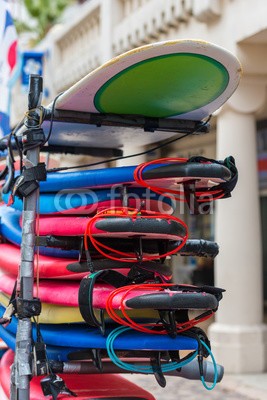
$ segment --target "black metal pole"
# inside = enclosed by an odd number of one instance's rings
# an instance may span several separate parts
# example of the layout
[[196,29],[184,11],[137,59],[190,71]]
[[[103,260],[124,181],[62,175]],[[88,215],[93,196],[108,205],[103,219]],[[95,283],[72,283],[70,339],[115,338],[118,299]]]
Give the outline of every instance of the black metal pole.
[[[38,191],[35,191],[31,194],[23,199],[23,205],[22,239],[21,246],[21,260],[19,278],[20,283],[19,290],[19,297],[23,300],[33,300],[34,264],[35,230],[36,207],[38,196]],[[32,372],[31,369],[32,345],[32,332],[31,319],[18,315],[19,319],[16,340],[16,350],[12,376],[13,376],[13,381],[11,385],[11,400],[29,400],[30,396],[30,380]],[[25,120],[25,124],[29,130],[34,129],[38,127],[40,117],[38,108],[41,104],[42,92],[42,78],[38,75],[31,75],[29,83],[28,106],[28,115]],[[36,166],[39,161],[39,153],[40,149],[38,146],[26,152],[27,165]]]

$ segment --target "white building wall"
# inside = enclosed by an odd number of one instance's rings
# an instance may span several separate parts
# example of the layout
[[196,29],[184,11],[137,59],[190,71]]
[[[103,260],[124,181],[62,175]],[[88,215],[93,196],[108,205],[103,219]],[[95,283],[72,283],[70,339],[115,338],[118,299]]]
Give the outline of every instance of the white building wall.
[[[210,41],[223,46],[240,56],[245,72],[249,74],[258,73],[266,74],[266,66],[267,62],[264,53],[267,43],[266,28],[267,2],[263,0],[257,0],[253,2],[253,14],[251,10],[251,0],[121,0],[89,0],[81,5],[73,7],[72,12],[67,14],[63,24],[55,27],[41,46],[47,47],[51,53],[49,74],[45,79],[52,79],[54,83],[54,91],[51,96],[63,90],[113,56],[138,46],[160,40],[190,38],[199,38]],[[256,54],[257,62],[254,62]]]

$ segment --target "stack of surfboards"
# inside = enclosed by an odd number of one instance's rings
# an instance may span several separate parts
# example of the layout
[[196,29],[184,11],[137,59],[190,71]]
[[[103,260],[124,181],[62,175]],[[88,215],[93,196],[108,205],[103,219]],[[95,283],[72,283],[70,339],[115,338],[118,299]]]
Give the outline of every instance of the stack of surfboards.
[[[40,183],[39,213],[36,221],[37,249],[34,272],[36,280],[33,294],[41,299],[42,309],[38,323],[33,323],[33,339],[45,341],[48,360],[57,372],[64,372],[67,364],[70,371],[93,373],[106,372],[127,372],[154,373],[159,383],[164,386],[163,372],[169,370],[164,363],[171,364],[177,375],[197,378],[204,374],[207,380],[213,382],[215,375],[208,372],[208,362],[201,373],[194,362],[184,376],[177,368],[186,366],[201,350],[208,357],[208,340],[203,330],[194,328],[197,324],[213,315],[218,308],[224,290],[213,287],[198,287],[171,283],[172,271],[166,261],[174,254],[215,257],[218,252],[218,246],[201,238],[190,241],[186,224],[174,215],[176,201],[185,201],[193,212],[199,212],[216,199],[228,197],[236,182],[237,172],[232,157],[219,161],[195,157],[189,160],[158,160],[144,165],[73,172],[49,173],[46,181]],[[240,66],[231,54],[216,46],[196,41],[175,41],[144,47],[126,54],[106,64],[62,95],[57,104],[57,109],[120,114],[135,114],[156,117],[202,120],[223,104],[235,90],[239,80]],[[1,226],[0,263],[2,274],[0,278],[0,308],[2,315],[12,298],[19,270],[23,201],[16,196],[12,206],[7,206],[10,194],[5,194],[0,209]],[[83,396],[102,397],[96,390],[98,380],[64,375],[68,387],[74,392],[79,385],[84,388]],[[6,327],[0,326],[0,336],[14,352],[17,320],[15,315]],[[13,356],[10,350],[4,357],[1,366],[1,383],[7,395],[8,372]],[[135,94],[132,80],[143,76],[142,93],[157,88],[156,92],[140,101],[140,91]],[[120,377],[112,383],[101,378],[101,386],[116,387],[109,397],[126,398],[126,393],[119,393]],[[40,378],[34,378],[31,383],[35,398],[41,399]],[[133,387],[132,398],[154,399],[148,393]],[[118,360],[118,356],[136,361],[128,370],[126,365]],[[163,70],[171,70],[167,81],[161,82],[158,78]],[[55,137],[60,137],[64,122],[54,125]],[[180,350],[193,353],[181,362]],[[122,94],[129,85],[133,90],[129,100],[129,89],[126,97]],[[218,381],[222,378],[223,370],[219,368]],[[88,98],[95,99],[88,109]],[[63,363],[61,371],[58,365],[55,361]],[[192,311],[197,313],[197,317],[191,316]],[[150,365],[142,368],[142,362]],[[195,80],[196,67],[199,75]],[[147,141],[153,143],[153,136]],[[90,91],[93,86],[94,97]],[[156,70],[156,76],[150,73]]]
[[[136,194],[143,193],[143,188],[134,180],[133,173],[137,167],[130,167],[48,175],[48,180],[41,185],[40,212],[36,225],[39,243],[57,247],[40,246],[40,256],[36,256],[35,275],[40,280],[35,285],[34,295],[42,300],[42,310],[39,320],[42,337],[47,346],[47,355],[50,360],[59,360],[63,362],[92,358],[102,364],[101,358],[106,356],[106,336],[129,317],[137,327],[130,323],[131,328],[116,340],[114,345],[116,352],[128,351],[128,357],[140,359],[161,352],[197,351],[199,345],[197,336],[193,336],[192,326],[204,319],[216,311],[222,295],[222,289],[169,284],[172,273],[170,267],[163,262],[167,254],[187,254],[216,256],[218,249],[216,244],[197,240],[190,241],[187,237],[187,227],[182,221],[172,215],[175,204],[168,193],[179,184],[182,195],[184,182],[196,179],[199,183],[199,190],[204,190],[230,180],[232,176],[231,170],[224,165],[209,162],[205,163],[183,162],[161,164],[160,159],[150,174],[162,177],[146,181],[153,187],[158,183],[166,192],[165,196],[160,196],[152,202],[154,191],[147,191],[143,205]],[[2,242],[0,246],[0,265],[3,274],[0,279],[1,314],[9,303],[19,270],[22,217],[20,202],[16,201],[11,207],[3,203],[0,208]],[[53,186],[59,175],[63,191],[73,190],[72,195],[80,196],[76,184],[93,198],[99,199],[98,193],[103,190],[107,195],[104,203],[96,201],[87,210],[84,206],[48,213],[46,205],[56,204],[41,200],[47,196],[62,196],[61,192],[56,192],[57,185]],[[14,351],[17,322],[14,316],[12,322],[4,328],[0,326],[0,335]],[[132,173],[119,184],[123,186],[118,196],[113,186],[125,170]],[[198,311],[202,316],[191,325],[188,321],[188,311]],[[102,190],[101,179],[97,179],[99,190],[88,178],[102,174],[106,188]],[[148,330],[157,327],[165,335],[158,335]],[[125,199],[135,199],[131,207],[125,206]],[[127,318],[121,314],[122,309],[127,309]],[[33,336],[37,339],[37,331],[34,325]],[[115,316],[108,309],[108,299]],[[113,177],[112,183],[106,183],[109,176]],[[191,332],[191,336],[184,336],[179,331],[186,333]],[[199,173],[190,174],[191,167]],[[99,250],[104,243],[105,254]],[[4,200],[8,202],[8,196],[3,196]],[[13,358],[7,355],[9,362]],[[97,356],[92,352],[98,350]]]
[[[158,277],[164,277],[163,283],[171,279],[171,268],[161,262],[167,253],[176,254],[182,252],[184,247],[193,248],[190,253],[201,255],[209,253],[213,257],[218,251],[216,244],[198,240],[191,241],[187,239],[187,228],[183,221],[171,216],[175,206],[174,201],[167,194],[180,183],[182,189],[184,182],[196,179],[202,189],[225,182],[231,178],[231,171],[222,164],[197,162],[167,163],[161,166],[160,162],[147,172],[154,177],[146,182],[152,185],[162,184],[167,196],[159,195],[152,191],[145,191],[134,179],[134,172],[137,166],[66,173],[50,174],[46,182],[41,184],[40,213],[36,226],[40,242],[46,243],[58,241],[57,247],[39,247],[40,254],[35,265],[35,276],[41,278],[38,293],[43,303],[40,322],[53,324],[66,323],[76,323],[84,321],[78,307],[83,308],[82,301],[77,298],[80,286],[79,281],[88,274],[90,268],[97,271],[115,269],[122,271],[125,285],[131,283],[135,278],[125,278],[129,271],[136,269],[142,284],[142,271],[144,276],[143,281],[153,282]],[[14,287],[20,262],[20,251],[22,216],[21,212],[22,202],[18,198],[12,206],[3,205],[0,207],[1,233],[6,242],[0,244],[0,264],[3,275],[0,280],[2,302],[5,307]],[[93,309],[105,309],[106,300],[115,287],[108,283],[95,283],[92,296]],[[89,246],[90,262],[86,259],[83,248],[85,235],[89,225],[93,236],[85,241]],[[109,250],[103,255],[93,243],[96,239],[109,248],[122,253],[118,255]],[[66,201],[67,193],[71,193],[73,198],[87,202],[74,207],[71,201]],[[135,305],[135,315],[146,316],[142,309],[147,307],[143,305]],[[153,310],[156,306],[152,303],[148,315],[155,319],[159,316]],[[149,294],[145,291],[137,291],[129,297],[136,297]],[[211,295],[211,309],[217,309],[217,300]],[[126,198],[132,208],[122,208]],[[209,296],[199,296],[199,301],[208,301]],[[8,195],[4,195],[3,199],[8,203]],[[121,306],[117,297],[116,308]],[[196,304],[194,308],[207,308]],[[58,209],[56,204],[60,204],[64,209]],[[163,298],[161,308],[166,308]],[[141,209],[136,213],[136,206]],[[90,196],[83,197],[84,192]],[[61,249],[60,245],[69,249]],[[141,249],[145,254],[140,254]]]

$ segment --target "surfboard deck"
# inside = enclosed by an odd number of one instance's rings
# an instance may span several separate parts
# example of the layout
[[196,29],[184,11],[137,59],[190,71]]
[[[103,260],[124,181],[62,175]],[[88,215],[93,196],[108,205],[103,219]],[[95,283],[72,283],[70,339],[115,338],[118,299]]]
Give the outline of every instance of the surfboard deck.
[[[122,205],[122,197],[120,188],[113,189],[98,189],[94,190],[86,189],[67,190],[63,190],[56,193],[45,193],[40,196],[39,208],[40,214],[54,214],[58,215],[62,214],[75,215],[94,215],[100,208],[121,207]],[[129,207],[138,208],[143,204],[145,209],[153,211],[171,214],[174,209],[174,205],[171,199],[155,193],[149,192],[143,188],[130,188],[128,192]],[[15,196],[14,203],[12,207],[22,212],[23,206],[22,200]],[[9,200],[9,194],[3,194],[3,201],[7,204]]]
[[[89,218],[73,216],[66,217],[62,216],[52,217],[40,216],[40,232],[45,235],[39,237],[38,242],[45,245],[39,247],[40,254],[52,257],[79,259],[82,237]],[[0,205],[0,235],[18,247],[21,243],[21,212],[5,205]],[[218,252],[218,247],[216,243],[202,240],[187,240],[186,244],[178,253],[184,255],[209,256],[214,257]],[[121,251],[134,252],[133,240],[125,238],[118,243],[117,239],[112,237],[101,239],[105,245],[113,247]],[[155,237],[151,239],[144,237],[143,242],[143,254],[157,254],[163,245],[163,241]],[[166,251],[170,251],[179,245],[178,241],[163,239],[166,246]],[[103,268],[95,258],[101,255],[89,244],[90,253],[95,260],[95,269]],[[77,265],[74,269],[68,269],[73,272],[83,272],[89,270]],[[67,230],[63,225],[67,227],[71,225],[72,234],[81,236],[66,236]],[[63,236],[53,235],[54,226]],[[116,265],[109,268],[123,268],[120,262]],[[162,273],[165,275],[170,275],[170,273]]]
[[[126,297],[124,301],[126,308],[145,309],[145,308],[156,309],[214,309],[218,307],[218,301],[215,296],[208,294],[203,287],[202,292],[198,287],[194,287],[190,292],[188,287],[182,285],[176,290],[172,290],[166,289],[161,292],[156,291],[152,292],[144,289],[140,290],[132,290]],[[54,311],[55,322],[50,322],[44,321],[44,323],[80,322],[84,320],[80,319],[75,321],[67,320],[67,310],[69,309],[71,319],[73,311],[73,319],[75,315],[74,311],[79,305],[78,295],[81,283],[77,282],[42,280],[39,284],[38,289],[38,296],[43,304],[42,313],[50,315],[49,320],[53,321],[53,309]],[[105,309],[107,298],[115,288],[113,286],[103,282],[94,284],[93,295],[93,308]],[[15,278],[5,274],[0,277],[0,302],[6,307],[8,299],[3,298],[3,292],[10,296],[14,288]],[[127,291],[127,285],[125,291],[116,296],[112,302],[113,308],[119,310],[121,306],[121,300]],[[86,292],[80,298],[85,299],[89,296]],[[37,288],[35,283],[34,288],[34,295],[37,295]],[[62,313],[66,312],[66,315],[57,315]],[[54,305],[49,308],[49,303]],[[140,313],[135,315],[140,318]],[[149,316],[145,312],[144,317]],[[55,307],[60,305],[66,307]],[[156,313],[151,315],[156,317]]]
[[[93,348],[106,349],[106,337],[101,334],[98,328],[89,327],[85,324],[43,324],[40,326],[42,336],[45,343],[50,345],[62,347],[72,347],[74,352],[76,348]],[[118,350],[149,350],[154,351],[161,350],[165,351],[174,350],[193,350],[199,347],[197,340],[187,336],[179,335],[175,338],[172,338],[167,335],[159,335],[149,334],[131,330],[124,333],[114,341],[114,348]],[[4,328],[4,329],[13,334],[15,334],[17,330],[17,318],[13,317],[11,323]],[[36,331],[35,324],[33,324],[33,336],[36,340]],[[1,313],[4,307],[0,307]],[[107,335],[111,330],[107,329]],[[5,340],[4,335],[2,335],[3,340]]]
[[[61,305],[67,305],[73,307],[78,307],[78,299],[79,281],[69,281],[64,279],[55,281],[54,280],[42,279],[39,283],[38,291],[38,295],[42,302],[47,303]],[[0,277],[0,290],[11,296],[13,290],[16,279],[16,276],[5,274]],[[37,296],[37,288],[35,283],[34,286],[34,296]]]
[[[90,73],[62,94],[56,103],[54,119],[58,118],[57,112],[65,112],[60,119],[81,122],[82,118],[78,119],[78,114],[88,114],[137,115],[152,118],[172,118],[198,121],[204,119],[224,104],[235,90],[239,82],[241,71],[240,63],[233,54],[214,44],[198,40],[174,40],[146,45],[129,51],[116,57]],[[71,143],[86,144],[93,147],[110,147],[110,142],[116,149],[132,141],[134,134],[139,146],[166,139],[175,133],[159,131],[155,135],[150,132],[142,132],[138,135],[133,129],[118,128],[114,131],[106,127],[97,128],[89,125],[79,123],[78,129],[72,126],[67,129],[68,123],[60,122],[55,122],[54,131],[50,140],[50,144]],[[117,130],[122,129],[123,134]]]
[[[170,223],[165,219],[159,220],[145,219],[135,221],[127,218],[123,220],[119,218],[114,221],[107,219],[95,223],[92,227],[94,236],[98,236],[105,239],[112,238],[116,241],[116,237],[125,240],[130,237],[132,239],[136,236],[151,240],[181,240],[180,236],[185,234],[183,226],[176,221],[170,221]],[[68,216],[44,217],[39,217],[39,224],[38,228],[40,236],[59,236],[69,238],[69,243],[75,242],[75,236],[83,237],[87,224],[91,220],[87,217]],[[20,246],[22,231],[21,225],[22,223],[21,212],[5,205],[0,205],[0,235],[15,245]],[[39,248],[40,254],[54,257],[79,259],[79,251],[77,251],[77,244],[69,247],[74,250],[68,250],[57,248],[49,248],[41,246]],[[81,240],[78,246],[81,249]],[[116,249],[119,243],[115,243]]]
[[56,104],[56,108],[62,110],[73,110],[82,112],[143,115],[149,117],[155,117],[200,120],[208,116],[222,105],[231,95],[237,87],[240,77],[241,68],[240,64],[234,55],[226,50],[214,44],[198,40],[173,40],[146,45],[129,51],[114,58],[89,74],[62,94]]
[[[94,374],[59,374],[64,380],[67,387],[77,395],[76,399],[85,400],[92,400],[99,399],[106,400],[117,399],[130,400],[134,399],[139,400],[156,400],[151,394],[140,387],[117,374]],[[14,354],[10,349],[2,359],[0,365],[0,377],[1,385],[8,399],[10,395],[10,377],[11,366],[14,360]],[[42,376],[38,377],[33,377],[30,383],[30,400],[44,400],[48,398],[43,395],[40,383]],[[59,398],[62,400],[65,399],[70,399],[69,395],[60,394]]]
[[[196,181],[196,187],[200,188],[212,186],[230,179],[231,173],[226,166],[214,163],[205,163],[183,162],[183,163],[160,165],[155,165],[145,169],[142,175],[149,185],[150,184],[177,190],[177,185],[181,183],[181,191],[183,182],[192,181]],[[61,190],[83,188],[100,188],[109,187],[113,185],[139,186],[134,180],[134,172],[137,166],[127,166],[125,167],[108,168],[89,170],[85,170],[72,172],[52,173],[48,173],[46,181],[40,183],[40,189],[41,193],[50,192],[57,192]]]
[[[5,239],[19,247],[21,244],[22,231],[20,223],[21,217],[21,212],[11,207],[7,207],[4,203],[0,207],[0,234],[4,240]],[[41,247],[40,245],[39,250],[40,254],[42,254],[53,257],[68,258],[79,258],[79,252],[74,250],[64,250],[59,248],[55,248]]]
[[[52,303],[53,300],[50,297],[50,303],[44,303],[41,297],[40,298],[42,302],[42,310],[39,316],[39,324],[68,324],[83,323],[84,321],[79,310],[78,305],[70,305],[67,299],[65,297],[65,304],[64,301],[64,297],[62,300],[63,303],[59,305],[56,303]],[[158,313],[151,309],[143,310],[145,309],[140,310],[136,309],[137,310],[129,310],[130,317],[134,319],[140,323],[150,322],[154,322],[158,320]],[[0,304],[6,308],[9,303],[10,295],[4,291],[0,291]],[[107,315],[105,319],[106,323],[111,323],[112,321]],[[95,310],[95,314],[97,318],[100,318],[99,314],[99,310]],[[119,311],[118,313],[122,318],[123,316]],[[77,291],[76,294],[78,296]]]
[[[49,304],[42,302],[42,310],[39,316],[39,322],[42,324],[52,324],[73,323],[80,323],[84,321],[77,307],[53,304]],[[9,303],[10,295],[0,290],[0,304],[5,307],[7,307]],[[1,280],[2,276],[0,279]]]
[[[46,347],[48,359],[62,362],[69,361],[94,359],[93,355],[90,351],[90,349],[76,347],[58,346],[51,345],[47,344]],[[149,350],[131,350],[127,351],[123,350],[117,350],[117,354],[127,358],[141,359],[145,359],[157,354],[159,352],[156,350],[151,351]],[[15,351],[16,339],[16,335],[8,331],[2,326],[0,326],[0,335],[3,339],[4,343],[6,343],[9,348]],[[106,359],[108,357],[105,349],[101,349],[103,350],[99,350],[102,357]],[[195,342],[195,348],[191,342],[191,345],[187,344],[186,346],[192,347],[191,351],[198,348]]]
[[[137,218],[127,217],[123,218],[118,215],[116,216],[107,216],[103,215],[92,224],[91,230],[93,237],[104,238],[117,238],[126,239],[130,237],[133,239],[137,236],[152,239],[158,239],[179,240],[186,234],[184,226],[177,221],[172,220],[168,220],[168,218],[146,218],[146,216],[138,217]],[[90,218],[68,217],[47,217],[39,219],[39,231],[42,236],[50,235],[63,236],[83,236],[90,221]]]
[[[39,257],[39,272],[40,278],[67,279],[76,280],[80,280],[87,273],[73,273],[66,268],[68,264],[72,263],[74,259],[66,259],[54,257],[50,257],[41,255]],[[20,264],[21,260],[20,249],[12,244],[4,243],[0,243],[0,269],[4,272],[8,273],[16,277],[18,273],[18,268]],[[37,270],[36,261],[35,257],[35,261],[34,276],[36,277]]]

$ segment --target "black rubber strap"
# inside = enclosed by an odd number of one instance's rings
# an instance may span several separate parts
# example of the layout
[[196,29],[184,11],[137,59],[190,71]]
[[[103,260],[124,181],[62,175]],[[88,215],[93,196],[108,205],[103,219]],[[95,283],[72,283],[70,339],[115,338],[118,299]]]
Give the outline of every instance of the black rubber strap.
[[96,317],[94,313],[93,306],[93,289],[95,284],[98,279],[110,284],[116,288],[124,286],[131,283],[129,279],[116,271],[110,270],[101,270],[85,277],[81,280],[78,297],[79,307],[80,312],[85,322],[91,326],[100,328],[101,332],[104,334],[105,329],[104,318],[104,310],[100,310],[100,322]]
[[224,159],[224,161],[218,161],[213,159],[209,159],[204,157],[198,156],[189,159],[188,162],[210,162],[218,164],[223,165],[229,169],[231,173],[231,179],[228,181],[223,182],[213,187],[209,188],[205,188],[201,189],[201,191],[207,193],[209,196],[209,192],[214,190],[221,190],[224,194],[225,195],[221,198],[226,198],[231,197],[231,193],[234,188],[235,188],[238,178],[238,171],[235,164],[235,160],[234,157],[230,156]]
[[26,300],[22,298],[18,297],[16,298],[17,310],[18,319],[29,318],[40,315],[42,306],[41,307],[41,302],[39,298],[34,298],[30,300]]
[[22,198],[26,197],[38,189],[39,185],[39,181],[45,181],[47,176],[46,171],[46,167],[45,163],[39,163],[39,164],[28,169],[24,168],[22,174],[16,178],[12,191],[12,196],[17,196],[22,199]]
[[230,180],[231,181],[220,183],[216,188],[216,190],[223,190],[225,194],[223,198],[226,198],[231,197],[231,193],[232,191],[235,187],[237,183],[238,179],[238,171],[235,164],[235,159],[231,156],[224,160],[224,165],[230,169],[232,176]]

